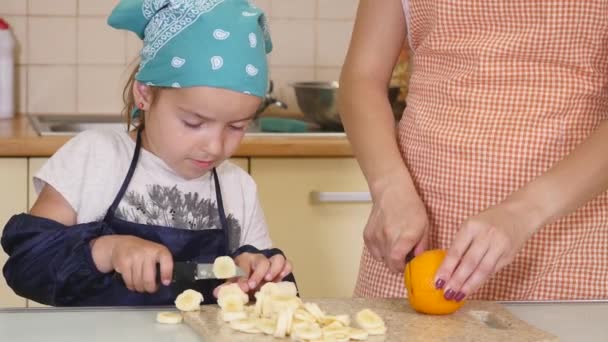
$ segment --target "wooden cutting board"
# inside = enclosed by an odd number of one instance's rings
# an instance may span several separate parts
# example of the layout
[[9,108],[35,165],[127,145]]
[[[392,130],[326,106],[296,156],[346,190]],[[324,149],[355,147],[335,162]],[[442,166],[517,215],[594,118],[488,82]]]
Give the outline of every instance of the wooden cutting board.
[[[557,337],[534,327],[516,317],[501,305],[494,302],[480,301],[468,301],[460,310],[453,314],[442,316],[435,316],[420,314],[412,310],[406,300],[400,299],[305,299],[305,302],[316,302],[327,314],[349,314],[354,326],[354,315],[361,309],[370,308],[380,315],[385,321],[388,330],[386,335],[370,337],[368,342],[385,341],[437,342],[442,341],[467,342],[477,341],[540,342],[558,341]],[[184,315],[185,322],[207,341],[253,342],[282,341],[271,336],[259,334],[248,334],[234,331],[221,319],[219,306],[214,305],[202,306],[201,312],[191,312]],[[285,338],[286,342],[291,338]]]

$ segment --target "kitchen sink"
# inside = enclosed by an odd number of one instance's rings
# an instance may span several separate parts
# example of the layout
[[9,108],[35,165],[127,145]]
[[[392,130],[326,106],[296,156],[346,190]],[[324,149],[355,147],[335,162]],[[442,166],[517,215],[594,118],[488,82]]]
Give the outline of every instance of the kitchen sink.
[[105,128],[123,131],[127,130],[127,125],[123,117],[115,115],[72,115],[50,114],[32,114],[27,116],[39,136],[62,135],[74,135],[85,130],[99,128]]

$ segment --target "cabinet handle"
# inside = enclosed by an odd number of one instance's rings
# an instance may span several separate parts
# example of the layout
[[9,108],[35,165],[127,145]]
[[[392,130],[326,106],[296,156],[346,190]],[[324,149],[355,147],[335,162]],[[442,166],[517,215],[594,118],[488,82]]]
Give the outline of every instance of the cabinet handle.
[[371,202],[371,196],[369,192],[325,192],[311,191],[311,197],[313,202],[322,203],[334,203],[338,202],[359,203],[364,203]]

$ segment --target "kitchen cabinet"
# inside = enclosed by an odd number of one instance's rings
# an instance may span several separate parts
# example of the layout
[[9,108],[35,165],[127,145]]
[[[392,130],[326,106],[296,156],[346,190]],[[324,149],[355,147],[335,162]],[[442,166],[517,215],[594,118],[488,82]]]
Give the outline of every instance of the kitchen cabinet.
[[250,158],[250,172],[257,183],[260,200],[266,216],[274,245],[284,251],[293,264],[295,275],[302,297],[352,297],[363,244],[362,232],[371,210],[371,203],[366,182],[355,159],[351,158]]
[[[0,158],[0,189],[2,189],[2,195],[0,198],[0,232],[4,227],[9,218],[15,214],[26,211],[27,201],[27,160],[24,158]],[[0,307],[25,307],[26,303],[25,299],[18,296],[9,288],[5,281],[3,276],[0,276]],[[0,250],[0,270],[8,258],[3,250]]]

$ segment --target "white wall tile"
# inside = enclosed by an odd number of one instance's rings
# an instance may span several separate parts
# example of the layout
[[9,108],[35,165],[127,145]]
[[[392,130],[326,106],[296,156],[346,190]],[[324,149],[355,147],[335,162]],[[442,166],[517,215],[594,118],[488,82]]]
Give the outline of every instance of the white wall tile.
[[298,107],[294,90],[289,84],[293,82],[304,81],[310,81],[314,80],[314,67],[287,67],[271,66],[270,72],[270,76],[274,83],[274,91],[273,93],[275,97],[289,106],[288,111],[291,112],[300,112],[299,106]]
[[66,113],[70,114],[76,112],[76,66],[28,66],[28,78],[27,82],[28,110],[29,113]]
[[137,59],[144,43],[134,34],[130,32],[127,32],[126,37],[126,60],[125,62],[129,65]]
[[32,64],[75,64],[77,59],[76,54],[76,18],[71,18],[63,17],[59,18],[43,17],[30,17],[28,24],[28,62]]
[[111,12],[114,7],[119,3],[119,0],[78,0],[78,10],[79,14],[84,15],[101,15],[108,16]]
[[78,19],[78,64],[119,64],[124,65],[126,53],[126,36],[127,32],[121,30],[117,30],[107,25],[105,18],[82,17]]
[[315,18],[316,0],[271,0],[271,16],[274,18],[278,18],[283,19],[287,18],[310,19]]
[[318,0],[318,18],[325,19],[347,19],[351,20],[355,19],[358,2],[358,0]]
[[274,20],[271,27],[271,30],[274,47],[271,59],[272,63],[277,66],[314,66],[314,21],[310,20]]
[[329,21],[319,21],[318,23],[316,57],[317,66],[340,66],[343,64],[350,41],[353,26],[353,22]]
[[[77,0],[28,0],[29,2],[28,14],[33,15],[55,15],[72,16],[76,14],[76,6]],[[21,0],[25,2],[27,0]]]
[[27,66],[17,66],[15,70],[15,88],[16,90],[15,95],[15,99],[16,109],[18,113],[27,113]]
[[27,2],[24,0],[0,0],[0,15],[4,16],[5,15],[27,15]]
[[253,3],[258,7],[263,10],[266,15],[266,16],[270,17],[271,15],[271,0],[253,0]]
[[80,66],[78,70],[78,113],[119,114],[122,108],[122,91],[127,80],[127,69],[123,66]]
[[341,67],[318,67],[315,71],[315,79],[318,81],[339,81],[341,71]]

